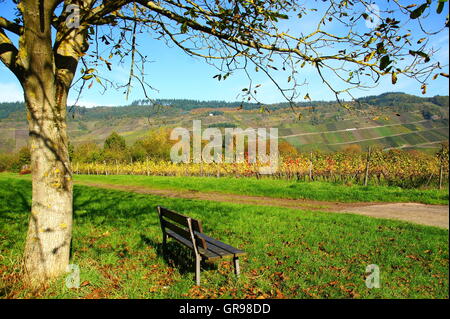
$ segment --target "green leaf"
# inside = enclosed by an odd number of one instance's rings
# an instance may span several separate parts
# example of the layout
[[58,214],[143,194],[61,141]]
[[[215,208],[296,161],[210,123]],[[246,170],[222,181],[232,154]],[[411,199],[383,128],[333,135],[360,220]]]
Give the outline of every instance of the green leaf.
[[446,1],[442,1],[440,0],[438,4],[437,11],[438,14],[442,13],[444,6],[444,5]]
[[180,30],[180,32],[184,34],[185,33],[187,32],[187,22],[184,22],[181,27]]
[[382,57],[380,61],[380,70],[384,70],[391,62],[388,55],[386,55]]
[[428,4],[426,3],[417,8],[413,11],[411,12],[410,17],[412,19],[416,19],[420,17],[428,6]]
[[430,61],[430,59],[429,55],[422,51],[416,51],[410,50],[409,53],[414,56],[418,55],[423,58],[424,58],[424,59],[426,63]]
[[384,46],[384,44],[385,43],[381,42],[377,44],[377,53],[379,54],[383,54],[387,53],[387,51]]

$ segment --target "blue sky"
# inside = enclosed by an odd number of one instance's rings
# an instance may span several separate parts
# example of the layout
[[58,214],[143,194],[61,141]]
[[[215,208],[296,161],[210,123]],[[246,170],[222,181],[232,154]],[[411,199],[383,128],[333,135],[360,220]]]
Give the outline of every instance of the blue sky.
[[[205,100],[218,100],[235,101],[242,88],[248,86],[248,80],[243,72],[236,72],[225,81],[218,81],[212,78],[218,71],[198,58],[193,58],[186,55],[178,47],[168,48],[162,41],[154,40],[150,35],[146,34],[139,37],[140,50],[145,53],[152,62],[146,65],[147,81],[159,91],[149,91],[152,98],[181,98]],[[127,101],[122,90],[109,89],[105,94],[100,94],[103,90],[97,85],[85,90],[79,102],[80,105],[90,106],[101,105],[122,105],[127,104],[136,99],[143,99],[144,95],[136,83],[135,88]],[[353,91],[356,97],[383,93],[390,91],[400,91],[420,96],[420,85],[414,81],[400,77],[398,82],[394,87],[389,76],[384,78],[376,88],[365,91]],[[23,100],[23,94],[20,85],[13,75],[0,62],[0,102]],[[311,96],[312,100],[334,100],[334,95],[321,81],[312,69],[304,68],[301,75],[308,81],[308,85],[301,89]],[[258,95],[260,101],[271,103],[284,100],[281,95],[273,84],[259,73],[251,72],[254,77],[254,82],[263,84]],[[434,48],[441,48],[434,58],[441,60],[441,64],[448,65],[449,57],[448,52],[449,36],[448,29],[443,32],[430,38],[430,42]],[[124,83],[128,77],[128,66],[115,63],[113,67],[113,71],[109,72],[106,68],[100,70],[102,76]],[[443,95],[449,95],[448,79],[440,77],[429,85],[426,96]],[[295,35],[300,28],[304,33],[308,26],[313,26],[317,18],[313,15],[304,17],[300,22],[286,22],[285,27],[289,28]],[[0,4],[0,14],[11,18],[12,6],[9,1]],[[441,26],[445,18],[444,14],[439,16],[435,14],[429,20],[430,27]],[[274,74],[275,78],[284,81],[286,74]],[[68,102],[73,102],[76,96],[76,92],[72,92]],[[448,73],[448,66],[441,71]],[[364,32],[365,27],[363,23],[360,29]],[[384,1],[376,1],[381,5]],[[315,1],[305,1],[315,3]]]

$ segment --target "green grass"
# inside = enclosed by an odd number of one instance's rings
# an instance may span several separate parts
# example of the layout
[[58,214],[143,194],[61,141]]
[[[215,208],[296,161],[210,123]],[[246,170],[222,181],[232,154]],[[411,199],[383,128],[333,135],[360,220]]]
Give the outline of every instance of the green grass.
[[[354,202],[413,202],[429,204],[438,204],[447,205],[449,201],[449,193],[448,188],[443,190],[433,189],[404,189],[399,187],[381,186],[370,186],[366,187],[357,185],[348,186],[336,183],[324,182],[301,182],[272,179],[239,178],[191,177],[184,177],[113,175],[75,175],[75,181],[117,185],[138,186],[157,189],[186,190],[204,192],[214,192],[255,196],[265,196],[274,198],[307,199],[323,201]],[[0,173],[0,177],[20,178],[29,179],[29,177],[11,173]]]
[[[20,284],[20,257],[23,249],[31,200],[30,181],[0,175],[0,297],[77,298],[275,298],[279,297],[296,298],[448,298],[448,230],[349,214],[336,214],[206,201],[166,198],[76,185],[74,192],[74,221],[72,263],[80,266],[82,287],[78,289],[67,289],[64,277],[53,283],[49,289],[33,292]],[[175,253],[167,260],[160,253],[161,231],[155,208],[158,204],[202,220],[206,233],[247,251],[249,255],[241,261],[242,274],[240,280],[235,280],[230,262],[223,262],[202,271],[202,288],[195,287],[191,267],[192,259],[185,257],[185,250],[175,243],[170,244]],[[368,289],[365,285],[365,269],[370,263],[380,266],[381,289]]]
[[259,196],[265,196],[275,198],[306,199],[326,201],[353,202],[414,202],[430,204],[448,204],[448,190],[424,189],[403,189],[398,187],[378,186],[370,186],[366,187],[357,185],[349,186],[326,182],[299,182],[283,180],[268,179],[242,178],[186,177],[142,176],[114,176],[92,175],[77,175],[74,181],[149,187],[149,188],[183,190],[190,190],[204,192],[215,192]]

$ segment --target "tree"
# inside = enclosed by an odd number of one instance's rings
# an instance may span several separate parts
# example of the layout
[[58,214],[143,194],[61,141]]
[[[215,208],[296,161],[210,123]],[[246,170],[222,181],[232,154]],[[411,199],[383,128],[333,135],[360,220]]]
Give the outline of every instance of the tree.
[[[30,134],[32,177],[32,208],[24,255],[26,280],[33,284],[42,284],[64,273],[68,264],[72,230],[72,171],[69,160],[67,126],[67,102],[69,90],[77,84],[80,91],[95,81],[105,86],[106,77],[102,77],[96,68],[101,64],[113,69],[112,58],[130,59],[129,81],[123,86],[127,95],[135,81],[142,88],[147,99],[148,86],[143,78],[146,56],[138,51],[137,40],[139,33],[150,31],[160,39],[176,45],[189,55],[202,58],[220,70],[215,79],[224,80],[237,69],[262,71],[279,89],[292,106],[305,82],[298,79],[302,67],[309,65],[342,102],[341,96],[356,87],[368,87],[368,83],[376,83],[381,76],[390,76],[394,85],[402,76],[418,80],[424,94],[430,76],[449,76],[440,71],[441,65],[431,57],[433,53],[426,35],[437,30],[425,30],[426,19],[434,19],[431,11],[443,12],[445,1],[422,0],[420,5],[404,5],[398,0],[384,2],[387,9],[375,13],[366,1],[333,0],[306,5],[299,1],[275,0],[187,0],[183,1],[169,0],[152,1],[142,0],[0,0],[15,3],[15,19],[0,18],[0,59],[18,79],[23,88]],[[311,32],[287,32],[280,21],[288,19],[301,21],[307,15],[319,14],[316,28]],[[249,76],[249,86],[241,91],[244,99],[255,99],[259,85],[254,85]],[[273,73],[287,71],[288,88],[281,85]],[[379,20],[379,24],[365,31],[357,31],[361,22]],[[411,20],[422,32],[407,33],[401,26]],[[79,63],[82,65],[80,79],[75,78]],[[104,56],[99,49],[99,45],[110,49]],[[345,87],[338,89],[334,84],[339,80]],[[413,40],[418,34],[424,36],[417,40]]]
[[282,140],[279,142],[278,149],[280,156],[284,157],[288,157],[293,158],[299,155],[299,153],[297,149],[291,144],[287,141],[286,140]]
[[131,159],[129,152],[126,145],[125,139],[121,136],[115,132],[112,132],[107,138],[104,143],[104,146],[102,154],[103,160],[111,162],[123,162]]
[[145,151],[145,158],[150,158],[156,160],[170,160],[170,151],[175,142],[170,140],[170,130],[165,128],[159,128],[148,132],[145,137],[135,142],[134,148],[138,154],[141,149]]
[[126,143],[124,138],[120,136],[117,132],[112,132],[106,139],[104,143],[104,149],[107,150],[122,152],[126,149]]
[[75,162],[84,163],[88,163],[97,161],[101,159],[101,150],[99,146],[95,143],[93,142],[84,142],[76,145],[74,148],[72,161]]
[[31,160],[31,156],[29,148],[27,146],[24,146],[18,151],[17,155],[17,159],[12,168],[18,171],[20,171],[24,166],[29,165]]

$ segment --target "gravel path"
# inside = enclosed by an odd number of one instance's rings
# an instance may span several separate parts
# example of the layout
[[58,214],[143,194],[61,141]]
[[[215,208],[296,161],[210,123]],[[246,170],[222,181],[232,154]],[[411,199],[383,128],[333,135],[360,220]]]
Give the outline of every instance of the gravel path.
[[416,203],[385,203],[381,204],[374,204],[366,206],[349,208],[345,208],[340,212],[349,212],[374,217],[403,220],[414,223],[439,227],[449,229],[449,206],[439,205],[428,205]]

